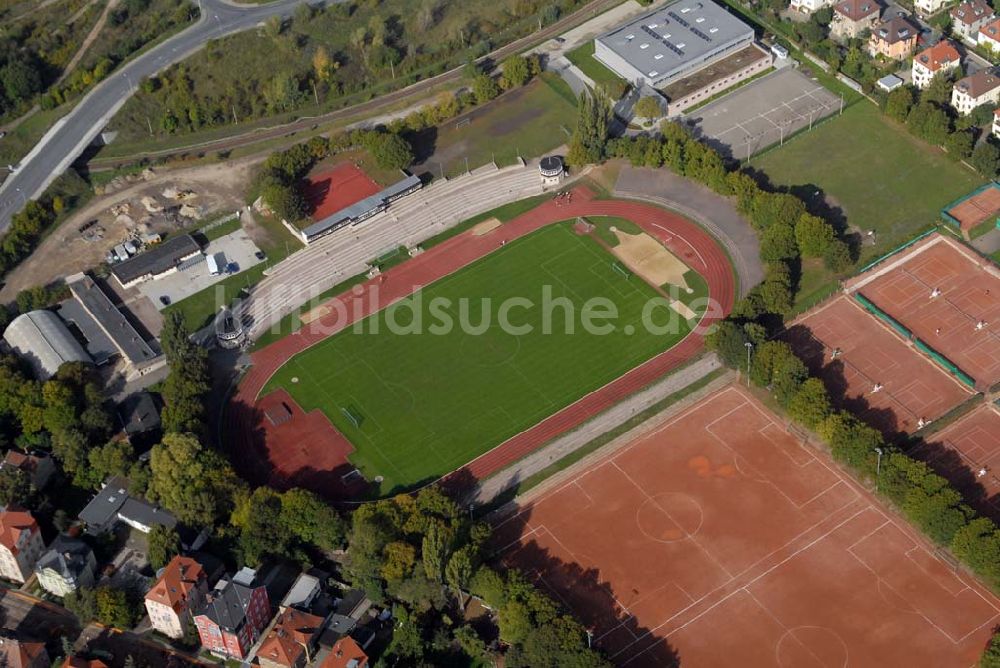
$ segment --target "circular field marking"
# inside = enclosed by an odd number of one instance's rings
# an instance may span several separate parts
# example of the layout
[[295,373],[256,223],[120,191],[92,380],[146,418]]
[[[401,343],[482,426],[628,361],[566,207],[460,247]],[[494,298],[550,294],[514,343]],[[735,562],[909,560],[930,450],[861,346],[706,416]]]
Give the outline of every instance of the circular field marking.
[[698,502],[686,494],[679,492],[663,492],[650,497],[636,510],[636,522],[640,531],[645,537],[658,542],[668,543],[681,541],[692,537],[698,533],[704,521],[703,510]]
[[482,367],[494,367],[503,365],[513,359],[519,353],[521,344],[519,336],[504,334],[495,337],[492,332],[481,336],[466,336],[462,338],[459,347],[459,353],[470,360],[475,364]]
[[784,668],[794,668],[802,664],[804,654],[815,659],[826,668],[842,668],[848,665],[849,655],[848,646],[837,632],[829,627],[819,626],[798,626],[788,630],[781,636],[776,644],[775,652],[778,665]]

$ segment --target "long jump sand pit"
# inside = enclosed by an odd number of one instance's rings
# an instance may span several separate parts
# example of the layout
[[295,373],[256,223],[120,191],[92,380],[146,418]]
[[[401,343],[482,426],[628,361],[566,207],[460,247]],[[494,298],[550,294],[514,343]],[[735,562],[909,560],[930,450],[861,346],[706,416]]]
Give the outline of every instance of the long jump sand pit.
[[1000,602],[973,580],[950,569],[908,527],[837,470],[826,457],[804,445],[743,389],[731,386],[713,394],[611,456],[583,463],[559,483],[524,502],[496,531],[502,561],[527,571],[575,611],[617,665],[640,666],[777,666],[788,668],[831,666],[973,666],[1000,616]]
[[[851,410],[888,435],[913,432],[920,428],[920,420],[933,421],[971,396],[973,392],[855,302],[852,297],[841,295],[793,322],[783,335],[813,372],[822,378],[836,404]],[[832,354],[839,349],[837,357]]]

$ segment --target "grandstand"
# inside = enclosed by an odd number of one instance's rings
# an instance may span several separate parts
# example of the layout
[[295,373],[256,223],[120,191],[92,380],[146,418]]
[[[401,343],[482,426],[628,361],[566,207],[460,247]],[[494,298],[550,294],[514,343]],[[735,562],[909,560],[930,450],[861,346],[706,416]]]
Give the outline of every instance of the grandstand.
[[371,259],[388,248],[401,246],[412,247],[464,220],[512,201],[538,195],[543,192],[537,164],[500,168],[490,164],[457,178],[437,181],[389,209],[372,216],[366,224],[364,237],[360,241],[351,226],[341,226],[275,266],[240,309],[241,319],[250,324],[249,337],[256,338],[272,324],[322,292],[347,279],[367,271]]

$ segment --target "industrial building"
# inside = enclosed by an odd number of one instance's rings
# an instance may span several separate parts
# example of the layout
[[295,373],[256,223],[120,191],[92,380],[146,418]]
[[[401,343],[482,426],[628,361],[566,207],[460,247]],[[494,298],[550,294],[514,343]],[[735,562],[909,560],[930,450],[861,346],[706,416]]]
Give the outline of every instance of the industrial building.
[[170,238],[127,260],[112,266],[111,272],[122,287],[127,288],[147,280],[155,279],[174,272],[181,268],[189,261],[200,261],[202,257],[201,247],[190,235],[184,234]]
[[620,76],[635,85],[659,88],[679,78],[689,75],[711,63],[751,44],[754,39],[754,30],[719,6],[707,0],[681,0],[656,9],[596,38],[594,57]]

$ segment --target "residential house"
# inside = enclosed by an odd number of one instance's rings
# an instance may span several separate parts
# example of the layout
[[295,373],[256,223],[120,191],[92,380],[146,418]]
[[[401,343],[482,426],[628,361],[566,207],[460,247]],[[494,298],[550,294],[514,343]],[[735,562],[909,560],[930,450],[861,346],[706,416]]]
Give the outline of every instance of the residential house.
[[290,608],[279,613],[278,617],[257,651],[256,655],[261,668],[302,668],[311,663],[315,655],[316,641],[323,628],[324,621],[321,617]]
[[792,11],[796,11],[810,14],[818,10],[831,5],[833,0],[791,0],[789,7]]
[[979,31],[978,36],[978,44],[993,53],[1000,55],[1000,18],[995,18],[982,26]]
[[946,0],[915,0],[914,5],[915,10],[922,16],[926,17],[938,11],[946,4]]
[[36,563],[44,550],[44,544],[38,524],[29,512],[12,509],[0,512],[0,577],[22,583],[29,577]]
[[39,559],[35,567],[35,573],[42,588],[54,595],[63,597],[79,588],[92,586],[95,579],[96,559],[92,549],[83,541],[65,536],[59,536]]
[[920,89],[926,88],[937,74],[944,74],[957,68],[960,63],[960,55],[954,44],[948,40],[942,40],[936,44],[918,53],[913,59],[911,71],[911,77],[913,85]]
[[205,570],[199,562],[189,557],[175,556],[163,569],[157,581],[145,596],[145,604],[153,629],[169,637],[178,639],[184,636],[192,617],[192,611],[199,608],[204,604],[208,591],[208,578]]
[[130,442],[142,441],[145,435],[155,435],[159,433],[161,422],[160,415],[155,401],[149,392],[138,392],[127,397],[119,406],[118,413],[123,427],[123,431]]
[[252,569],[244,568],[229,580],[221,580],[207,596],[205,602],[194,614],[194,621],[204,648],[216,655],[243,660],[270,620],[270,605],[266,588],[256,582],[256,572]]
[[345,636],[336,642],[328,654],[320,665],[320,668],[367,668],[369,664],[367,655],[360,645],[350,636]]
[[14,450],[9,450],[0,464],[0,469],[10,467],[18,469],[27,473],[35,489],[40,490],[45,487],[55,471],[55,466],[51,457],[43,454],[32,454],[24,453]]
[[965,0],[949,11],[952,21],[952,34],[971,44],[977,44],[980,29],[995,18],[992,8],[985,0]]
[[866,30],[872,30],[880,18],[881,6],[874,0],[843,0],[833,6],[833,16],[830,26],[830,37],[836,40],[843,41],[859,37]]
[[34,642],[19,638],[9,631],[0,631],[0,664],[6,668],[49,668],[50,660],[43,642]]
[[120,477],[111,477],[103,483],[102,488],[80,513],[78,518],[86,524],[88,534],[98,535],[113,528],[118,522],[122,522],[144,533],[148,533],[153,527],[158,525],[173,529],[177,523],[176,518],[166,510],[139,497],[134,496],[128,493],[128,481]]
[[1000,107],[994,113],[994,117],[992,127],[992,134],[996,137],[1000,138]]
[[969,114],[977,107],[984,104],[990,104],[997,105],[1000,100],[1000,76],[989,70],[982,70],[956,82],[953,88],[951,103],[958,113],[965,115]]
[[880,55],[891,60],[902,60],[908,58],[915,50],[919,30],[915,24],[905,17],[896,16],[879,24],[872,30],[868,45],[869,53],[873,56]]

